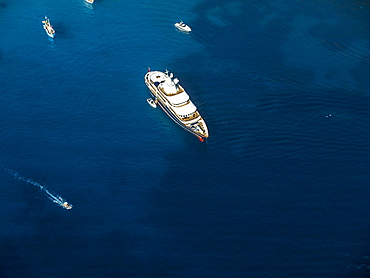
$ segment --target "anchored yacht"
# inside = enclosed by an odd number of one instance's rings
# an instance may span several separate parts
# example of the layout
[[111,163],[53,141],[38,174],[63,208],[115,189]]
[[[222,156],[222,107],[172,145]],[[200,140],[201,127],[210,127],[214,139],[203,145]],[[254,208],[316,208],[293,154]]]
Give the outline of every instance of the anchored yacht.
[[198,137],[199,141],[204,141],[204,139],[209,137],[209,134],[207,126],[204,120],[198,111],[196,106],[192,102],[189,96],[180,84],[178,78],[173,78],[173,74],[167,71],[163,72],[159,71],[151,71],[149,69],[144,78],[146,84],[155,100],[155,103],[161,107],[168,116],[184,129]]
[[43,27],[49,37],[54,38],[55,34],[55,31],[52,26],[49,19],[45,15],[45,19],[46,20],[42,21],[43,25]]
[[94,3],[94,0],[86,0],[86,2],[90,3],[90,4]]
[[191,30],[191,28],[187,25],[181,21],[179,22],[174,24],[175,27],[179,30],[185,32],[190,32]]

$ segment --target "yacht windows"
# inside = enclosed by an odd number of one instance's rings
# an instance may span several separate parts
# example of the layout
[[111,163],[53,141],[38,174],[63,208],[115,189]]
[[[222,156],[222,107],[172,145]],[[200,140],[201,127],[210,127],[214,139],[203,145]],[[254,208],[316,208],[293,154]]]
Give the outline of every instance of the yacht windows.
[[179,115],[181,119],[186,120],[191,120],[198,117],[199,115],[199,114],[196,110],[196,112],[185,115]]

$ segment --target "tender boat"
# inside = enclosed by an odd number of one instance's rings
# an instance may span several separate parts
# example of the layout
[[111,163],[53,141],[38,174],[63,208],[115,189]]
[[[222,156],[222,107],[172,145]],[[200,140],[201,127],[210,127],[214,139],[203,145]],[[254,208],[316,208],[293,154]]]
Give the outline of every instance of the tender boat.
[[156,108],[157,107],[156,102],[156,100],[151,99],[153,98],[148,98],[147,101],[150,106],[154,108]]
[[198,111],[196,106],[192,102],[189,96],[180,84],[178,78],[173,78],[173,74],[166,70],[165,72],[157,71],[148,71],[144,78],[146,84],[149,89],[151,94],[156,100],[156,104],[160,106],[168,116],[184,129],[193,134],[201,141],[209,137],[209,134],[207,126],[204,120]]
[[90,4],[94,3],[94,0],[86,0],[86,2],[90,3]]
[[55,36],[55,31],[50,23],[50,20],[46,17],[48,16],[45,16],[45,20],[43,22],[42,20],[43,26],[43,27],[49,37],[54,38]]
[[185,32],[190,32],[191,30],[191,28],[187,25],[181,21],[179,22],[174,24],[175,27],[179,30]]

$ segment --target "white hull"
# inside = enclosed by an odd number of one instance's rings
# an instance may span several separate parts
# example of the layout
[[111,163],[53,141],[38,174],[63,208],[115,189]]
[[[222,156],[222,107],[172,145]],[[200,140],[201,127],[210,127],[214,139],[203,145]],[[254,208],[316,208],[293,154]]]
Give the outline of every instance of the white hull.
[[55,31],[54,33],[50,32],[44,25],[44,29],[47,34],[50,38],[54,38],[55,36]]
[[86,2],[90,3],[90,4],[94,3],[94,0],[86,0]]
[[152,98],[148,98],[147,101],[150,106],[154,108],[158,107],[157,106],[156,103]]
[[178,22],[180,23],[175,23],[174,26],[179,30],[183,32],[191,32],[191,28],[187,25],[182,22]]
[[172,75],[158,71],[150,71],[145,75],[144,80],[152,95],[157,100],[157,104],[161,107],[168,116],[184,129],[198,137],[202,141],[209,136],[207,125],[195,106],[191,101],[188,95],[182,87],[178,83],[178,79],[172,79]]

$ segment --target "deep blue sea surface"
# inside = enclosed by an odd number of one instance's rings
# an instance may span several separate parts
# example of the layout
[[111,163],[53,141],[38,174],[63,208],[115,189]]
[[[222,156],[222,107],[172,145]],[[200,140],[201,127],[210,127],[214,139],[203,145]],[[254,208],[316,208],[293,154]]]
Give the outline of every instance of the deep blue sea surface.
[[[370,1],[210,0],[96,0],[92,6],[81,0],[46,1],[0,0],[0,224],[0,278],[89,277],[208,278],[229,277],[233,278],[370,277]],[[154,70],[170,70],[180,81],[208,124],[210,137],[205,144],[178,126],[159,109],[153,109],[146,103],[149,93],[143,79],[148,67]],[[73,210],[66,210],[51,201],[38,185],[46,186],[55,195],[73,204]],[[57,33],[54,40],[48,38],[40,23],[47,14]],[[173,24],[181,19],[194,29],[189,35],[177,31]]]

